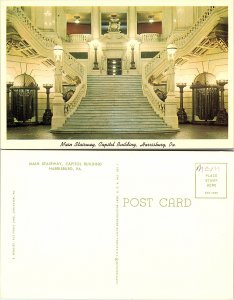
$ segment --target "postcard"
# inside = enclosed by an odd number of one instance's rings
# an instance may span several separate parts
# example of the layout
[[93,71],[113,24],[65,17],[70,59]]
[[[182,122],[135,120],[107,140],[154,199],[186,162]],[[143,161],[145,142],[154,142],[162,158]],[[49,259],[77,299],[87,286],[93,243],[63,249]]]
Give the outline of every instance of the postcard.
[[63,151],[7,150],[2,152],[2,170],[1,243],[1,299],[8,299],[221,299],[233,299],[233,206],[234,152],[228,152],[137,152]]
[[170,0],[162,5],[161,1],[121,0],[115,2],[107,0],[55,1],[1,0],[1,144],[3,149],[33,149],[124,150],[168,150],[191,149],[229,149],[234,147],[233,115],[233,1],[208,0],[204,1]]

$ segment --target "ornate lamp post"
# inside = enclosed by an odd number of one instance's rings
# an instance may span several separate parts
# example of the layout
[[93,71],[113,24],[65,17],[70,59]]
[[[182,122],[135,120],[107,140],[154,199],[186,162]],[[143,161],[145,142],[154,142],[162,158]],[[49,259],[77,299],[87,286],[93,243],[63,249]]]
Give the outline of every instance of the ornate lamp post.
[[14,118],[11,111],[11,106],[9,94],[10,94],[10,89],[13,85],[13,82],[7,82],[7,86],[6,84],[7,90],[7,125],[13,125],[14,123]]
[[228,125],[228,114],[224,106],[224,87],[228,82],[228,80],[218,80],[216,81],[220,89],[221,95],[220,109],[219,110],[217,116],[216,124],[221,125]]
[[174,44],[170,44],[167,46],[168,62],[169,62],[168,75],[167,86],[168,96],[174,96],[175,88],[175,71],[174,60],[175,54],[177,50],[177,46]]
[[56,45],[54,48],[55,66],[55,93],[62,93],[62,65],[63,51],[63,47],[59,45]]
[[136,67],[134,59],[134,53],[135,45],[135,41],[131,41],[130,43],[131,51],[131,58],[130,69],[136,69]]
[[46,90],[47,98],[47,102],[46,109],[43,115],[43,124],[45,125],[49,125],[51,124],[51,120],[53,115],[51,110],[50,107],[50,102],[49,98],[50,90],[53,86],[52,84],[43,84],[43,86]]
[[93,70],[99,70],[99,68],[97,58],[98,43],[98,41],[93,41],[94,53],[94,61]]
[[183,107],[183,92],[184,86],[185,88],[187,84],[185,83],[177,83],[176,86],[179,87],[180,91],[180,107],[177,113],[178,119],[180,124],[181,123],[187,123],[187,115]]

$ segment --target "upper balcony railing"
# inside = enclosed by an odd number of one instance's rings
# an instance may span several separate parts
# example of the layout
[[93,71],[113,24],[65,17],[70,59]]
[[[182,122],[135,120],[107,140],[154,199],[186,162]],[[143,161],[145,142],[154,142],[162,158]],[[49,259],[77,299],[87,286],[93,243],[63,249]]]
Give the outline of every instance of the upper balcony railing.
[[[137,34],[137,38],[140,42],[145,43],[159,42],[162,41],[162,35],[158,33],[143,33],[138,35]],[[74,43],[81,43],[90,42],[92,39],[92,35],[90,34],[69,34],[66,39],[67,42]]]
[[138,40],[142,42],[143,43],[147,43],[158,42],[162,41],[162,35],[158,33],[142,33],[137,36]]
[[92,35],[90,34],[71,34],[67,36],[67,41],[71,43],[77,43],[86,42],[90,42],[92,37]]

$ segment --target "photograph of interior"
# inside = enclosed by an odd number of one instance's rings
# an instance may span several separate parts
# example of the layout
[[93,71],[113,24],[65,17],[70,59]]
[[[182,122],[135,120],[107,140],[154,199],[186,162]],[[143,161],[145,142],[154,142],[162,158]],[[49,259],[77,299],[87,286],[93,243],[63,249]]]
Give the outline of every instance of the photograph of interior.
[[44,7],[34,6],[7,6],[6,57],[6,73],[7,139],[33,139],[114,138],[123,138],[228,139],[228,6],[222,6],[99,6],[48,6]]

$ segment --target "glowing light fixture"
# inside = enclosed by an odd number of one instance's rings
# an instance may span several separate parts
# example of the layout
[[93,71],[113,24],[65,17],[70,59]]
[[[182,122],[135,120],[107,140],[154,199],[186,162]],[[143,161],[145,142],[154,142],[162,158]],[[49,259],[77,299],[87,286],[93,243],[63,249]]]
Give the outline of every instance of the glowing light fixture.
[[130,69],[136,69],[134,58],[134,50],[136,45],[137,47],[137,41],[135,40],[131,40],[130,39],[129,44],[131,48],[131,61],[130,65],[131,63]]
[[95,39],[96,40],[94,40],[90,43],[93,45],[94,49],[98,49],[99,45],[100,45],[99,41]]
[[47,17],[49,17],[53,14],[51,12],[47,10],[45,13],[44,11],[44,15]]
[[151,15],[149,16],[148,17],[148,21],[150,24],[154,23],[154,17],[155,16]]
[[99,70],[99,68],[97,58],[97,51],[99,46],[99,42],[98,40],[94,40],[91,42],[91,46],[92,44],[94,48],[94,63],[93,70]]
[[74,16],[75,20],[74,22],[75,24],[79,24],[80,22],[80,16]]

